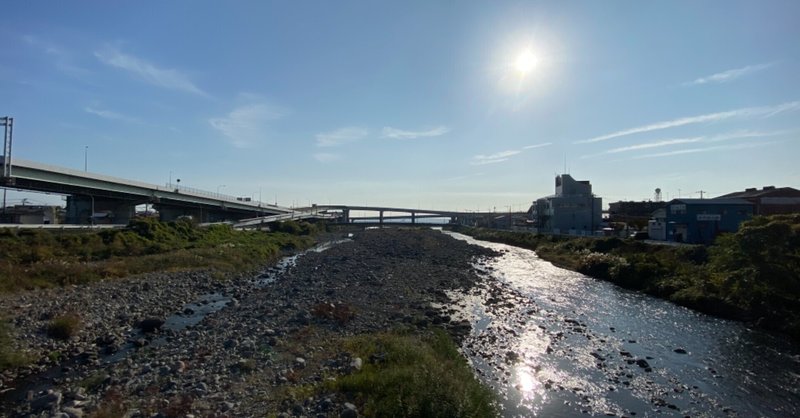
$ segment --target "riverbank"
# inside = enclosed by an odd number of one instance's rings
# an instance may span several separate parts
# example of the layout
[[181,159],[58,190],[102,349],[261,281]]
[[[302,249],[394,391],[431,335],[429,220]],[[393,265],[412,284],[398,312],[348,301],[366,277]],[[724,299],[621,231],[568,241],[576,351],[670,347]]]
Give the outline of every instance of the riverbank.
[[540,257],[560,267],[579,272],[595,278],[608,281],[625,288],[644,292],[702,312],[721,317],[751,322],[755,326],[789,335],[794,340],[800,342],[800,215],[780,215],[769,217],[759,217],[744,223],[737,233],[721,236],[713,247],[652,245],[639,241],[614,238],[587,238],[545,235],[454,226],[453,230],[483,240],[508,244],[536,251]]
[[[5,416],[63,412],[69,416],[150,416],[156,412],[164,416],[287,416],[302,415],[325,416],[485,416],[494,414],[491,391],[479,384],[453,344],[472,329],[467,321],[453,321],[448,315],[448,291],[471,288],[479,279],[470,267],[475,258],[492,256],[494,252],[460,242],[430,230],[381,230],[357,232],[354,238],[321,252],[308,252],[279,272],[272,267],[259,276],[241,275],[221,280],[210,271],[162,272],[121,279],[96,281],[58,288],[15,292],[0,296],[0,313],[10,319],[11,341],[20,354],[40,359],[25,368],[8,370],[1,375]],[[53,331],[54,324],[69,324],[72,317],[79,323],[63,338]],[[194,324],[189,320],[208,305],[220,309]]]

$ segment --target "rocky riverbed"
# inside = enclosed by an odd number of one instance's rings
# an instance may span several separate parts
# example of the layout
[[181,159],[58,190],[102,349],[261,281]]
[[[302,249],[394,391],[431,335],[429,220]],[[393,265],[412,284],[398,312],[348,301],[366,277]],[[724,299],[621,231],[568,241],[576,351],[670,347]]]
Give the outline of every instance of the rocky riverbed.
[[[271,266],[261,275],[218,279],[208,272],[159,273],[83,286],[25,292],[0,297],[0,315],[11,319],[15,348],[38,360],[24,369],[9,371],[0,376],[1,416],[88,416],[289,416],[358,417],[359,404],[342,393],[319,393],[308,390],[313,384],[358,370],[366,359],[354,358],[335,343],[344,337],[390,329],[400,326],[421,330],[439,324],[459,339],[470,333],[470,322],[451,320],[448,292],[469,289],[480,279],[469,266],[477,259],[495,255],[494,251],[462,242],[431,230],[369,230],[320,252],[309,251],[280,271]],[[52,320],[66,315],[79,318],[80,329],[67,340],[54,339],[45,331]]]

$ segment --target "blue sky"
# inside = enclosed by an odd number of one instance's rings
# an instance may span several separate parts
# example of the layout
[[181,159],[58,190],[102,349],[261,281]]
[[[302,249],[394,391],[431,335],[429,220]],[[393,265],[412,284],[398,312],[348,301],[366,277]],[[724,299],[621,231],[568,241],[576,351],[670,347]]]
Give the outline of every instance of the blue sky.
[[[306,205],[310,202],[406,206],[464,210],[525,210],[534,198],[553,193],[554,175],[567,169],[575,178],[591,180],[595,193],[609,201],[652,198],[658,186],[666,197],[695,196],[700,189],[712,196],[763,185],[800,186],[800,24],[800,1],[576,2],[265,2],[87,2],[12,2],[4,6],[0,21],[0,114],[15,117],[14,157],[82,170],[87,145],[89,171],[159,184],[179,178],[183,185],[240,196],[251,196],[285,205]],[[51,201],[58,198],[9,192],[10,200]]]

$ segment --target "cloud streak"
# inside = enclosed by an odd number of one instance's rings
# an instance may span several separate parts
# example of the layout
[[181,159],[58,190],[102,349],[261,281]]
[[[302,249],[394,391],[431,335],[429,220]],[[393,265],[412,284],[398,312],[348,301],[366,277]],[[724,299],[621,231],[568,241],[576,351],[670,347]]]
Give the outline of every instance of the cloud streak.
[[488,155],[475,155],[472,160],[471,165],[483,165],[499,163],[508,160],[512,156],[517,155],[523,151],[517,150],[507,150]]
[[202,96],[209,96],[202,90],[191,81],[188,76],[175,69],[170,69],[160,68],[153,64],[145,60],[132,55],[123,53],[117,49],[110,47],[94,52],[95,57],[103,63],[110,66],[127,71],[148,83],[163,88],[190,93]]
[[227,138],[232,145],[238,148],[247,148],[255,144],[264,140],[268,126],[268,122],[281,118],[285,115],[282,110],[274,106],[261,102],[263,103],[253,103],[236,107],[224,117],[212,118],[208,120],[209,124]]
[[384,127],[382,130],[382,137],[402,140],[411,139],[442,136],[450,132],[451,129],[443,125],[431,129],[418,131],[411,131],[388,127]]
[[31,35],[23,35],[22,40],[32,47],[39,49],[47,55],[53,58],[56,68],[69,75],[78,77],[87,75],[91,72],[86,69],[74,64],[74,60],[73,53],[62,47],[47,41],[43,40]]
[[691,82],[684,83],[684,85],[699,85],[713,83],[726,83],[737,79],[769,68],[775,65],[775,63],[766,63],[762,64],[751,65],[740,68],[728,70],[704,77],[698,78]]
[[484,155],[482,154],[473,156],[470,165],[480,166],[481,165],[494,164],[506,161],[510,158],[523,152],[530,149],[535,149],[552,145],[552,143],[548,142],[547,143],[535,144],[525,146],[517,150],[507,150],[488,155]]
[[333,131],[320,133],[315,136],[316,140],[316,145],[319,147],[334,147],[361,140],[367,136],[369,132],[366,128],[360,127],[345,127]]
[[87,107],[83,109],[86,112],[106,119],[118,121],[122,121],[131,123],[138,122],[138,119],[127,116],[110,110],[98,109],[90,107]]
[[584,143],[592,143],[605,141],[616,138],[635,134],[661,130],[688,125],[695,124],[714,122],[737,118],[758,117],[768,118],[784,112],[792,111],[800,109],[800,101],[795,101],[773,106],[753,107],[743,108],[730,111],[713,113],[669,120],[618,131],[612,133],[574,142],[579,144]]
[[642,159],[662,157],[707,152],[711,151],[726,150],[748,149],[753,148],[758,148],[770,145],[775,143],[773,140],[768,142],[756,142],[731,145],[722,145],[678,150],[666,152],[642,155],[631,158],[634,159]]

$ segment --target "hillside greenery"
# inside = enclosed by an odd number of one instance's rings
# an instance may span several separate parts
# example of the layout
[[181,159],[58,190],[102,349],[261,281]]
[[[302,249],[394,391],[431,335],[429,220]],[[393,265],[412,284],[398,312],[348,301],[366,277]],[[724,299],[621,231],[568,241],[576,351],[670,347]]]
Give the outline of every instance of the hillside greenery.
[[743,223],[736,233],[720,235],[712,246],[687,246],[655,245],[629,239],[550,236],[528,233],[457,227],[453,230],[484,240],[493,241],[535,250],[540,257],[562,267],[580,272],[596,278],[606,280],[626,288],[642,291],[700,311],[729,318],[751,321],[762,327],[787,333],[800,341],[800,214],[754,217]]

